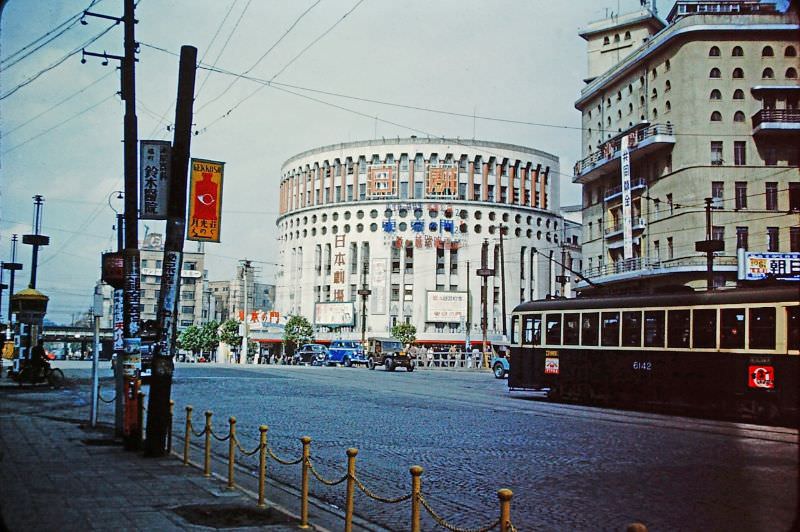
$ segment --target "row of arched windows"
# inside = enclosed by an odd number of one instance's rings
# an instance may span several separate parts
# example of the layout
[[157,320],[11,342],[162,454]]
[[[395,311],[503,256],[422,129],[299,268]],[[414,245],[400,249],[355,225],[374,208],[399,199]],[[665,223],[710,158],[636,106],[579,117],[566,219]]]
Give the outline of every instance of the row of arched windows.
[[[762,72],[761,79],[774,79],[775,75],[773,69],[767,66]],[[798,76],[797,71],[794,67],[789,67],[785,72],[785,79],[797,79]],[[743,79],[744,77],[743,69],[736,67],[732,73],[732,79]],[[710,70],[709,77],[713,79],[717,79],[721,78],[721,70],[715,67]]]
[[[790,45],[784,51],[784,57],[797,57],[797,51],[795,47]],[[763,47],[761,55],[763,57],[772,57],[775,55],[772,47],[768,45]],[[741,46],[734,46],[731,52],[731,56],[736,57],[740,57],[744,56],[743,50]],[[709,51],[709,57],[718,57],[721,55],[720,48],[717,46],[712,46]]]
[[[733,116],[733,122],[745,122],[746,118],[744,113],[741,111],[736,111]],[[722,122],[722,114],[718,111],[713,111],[710,118],[710,121],[715,122]]]
[[[608,46],[611,42],[611,38],[609,36],[605,36],[604,39],[603,44]],[[613,38],[613,42],[616,43],[620,42],[621,39],[620,34],[615,34]],[[626,41],[631,39],[631,35],[630,31],[626,31],[624,35],[624,40],[627,40]]]
[[[744,91],[741,89],[736,89],[733,93],[732,100],[744,100]],[[713,89],[710,94],[710,100],[721,100],[722,98],[721,91],[718,89]]]

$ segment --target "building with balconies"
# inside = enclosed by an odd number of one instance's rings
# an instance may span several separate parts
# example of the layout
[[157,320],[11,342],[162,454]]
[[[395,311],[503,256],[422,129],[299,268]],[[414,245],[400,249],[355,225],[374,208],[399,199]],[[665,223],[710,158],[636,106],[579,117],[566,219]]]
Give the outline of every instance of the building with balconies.
[[[575,106],[582,114],[582,158],[574,165],[573,182],[582,184],[583,276],[611,291],[655,290],[668,285],[706,286],[706,256],[695,251],[695,243],[708,237],[723,241],[723,248],[714,258],[714,284],[734,284],[737,277],[737,250],[772,252],[800,252],[800,127],[798,61],[800,27],[797,7],[791,6],[780,12],[775,5],[751,0],[701,1],[677,0],[664,23],[648,5],[634,13],[612,17],[589,24],[579,35],[587,41],[590,74]],[[705,198],[712,198],[712,227],[706,227]],[[592,284],[583,280],[576,287],[590,292]]]

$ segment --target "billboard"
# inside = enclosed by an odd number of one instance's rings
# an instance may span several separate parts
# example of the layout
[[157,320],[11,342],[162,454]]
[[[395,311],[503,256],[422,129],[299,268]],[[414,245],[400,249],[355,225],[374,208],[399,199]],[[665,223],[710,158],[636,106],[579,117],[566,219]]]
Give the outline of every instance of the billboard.
[[354,326],[354,307],[353,302],[327,302],[325,303],[315,303],[314,318],[314,325],[321,326],[337,327],[342,326]]
[[367,185],[366,198],[380,198],[395,197],[397,194],[397,185],[395,175],[395,167],[392,165],[369,165],[367,169]]
[[141,140],[140,144],[139,215],[139,219],[147,219],[162,220],[167,218],[171,170],[171,145],[170,141],[148,140]]
[[387,313],[387,259],[374,258],[370,260],[370,268],[369,273],[370,277],[369,286],[373,292],[369,297],[371,308],[370,312],[373,314],[378,314],[382,315]]
[[187,223],[187,240],[215,242],[220,242],[221,205],[224,163],[192,158],[191,163],[191,173],[189,203],[189,213]]
[[739,279],[749,281],[768,279],[789,280],[800,281],[800,253],[768,253],[746,252],[740,250],[739,259]]
[[438,322],[457,323],[466,322],[467,318],[468,298],[467,292],[451,292],[427,291],[427,303],[426,322]]
[[426,197],[431,198],[444,198],[453,199],[457,198],[458,190],[458,168],[454,165],[439,165],[435,166],[431,165],[428,170],[426,182]]

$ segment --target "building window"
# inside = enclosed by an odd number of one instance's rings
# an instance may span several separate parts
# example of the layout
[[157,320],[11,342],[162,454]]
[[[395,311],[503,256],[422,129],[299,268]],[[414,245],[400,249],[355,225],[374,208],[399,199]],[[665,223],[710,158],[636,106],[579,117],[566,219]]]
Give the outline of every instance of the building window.
[[739,249],[748,250],[748,227],[736,226],[736,235],[737,241],[736,248]]
[[788,46],[785,51],[785,57],[796,57],[797,53],[796,49],[792,46]]
[[404,265],[406,273],[413,274],[413,266],[414,250],[413,246],[406,246],[405,251],[405,260]]
[[711,165],[723,165],[723,155],[722,157],[723,149],[723,141],[710,141],[711,161]]
[[713,181],[711,191],[712,207],[721,209],[723,205],[724,191],[724,182],[720,181]]
[[710,117],[710,121],[715,122],[721,122],[722,120],[722,116],[720,112],[718,111],[713,111]]
[[444,253],[444,248],[436,248],[436,274],[445,274]]
[[631,39],[631,35],[630,31],[626,31],[624,35],[624,40],[629,40]]
[[670,112],[671,110],[671,102],[666,100],[665,105],[666,112]]
[[743,182],[737,181],[735,184],[735,208],[738,210],[747,208],[747,182]]
[[733,121],[736,122],[745,122],[745,114],[741,111],[736,111],[733,117]]
[[391,301],[396,302],[400,300],[400,291],[399,284],[391,284]]
[[413,284],[404,284],[404,289],[403,300],[407,302],[413,301]]
[[720,90],[716,89],[713,89],[710,94],[710,99],[713,100],[720,100],[721,98],[721,94]]
[[657,90],[656,88],[653,88],[651,94],[651,99],[653,99],[657,98],[658,95]]
[[723,251],[724,249],[724,226],[712,226],[712,239],[721,241],[723,244]]
[[716,46],[712,46],[709,51],[709,57],[719,57],[720,55],[720,49]]
[[774,72],[771,68],[767,67],[762,72],[762,79],[774,79]]
[[746,141],[734,141],[734,165],[746,165]]
[[743,71],[742,69],[737,67],[733,70],[732,77],[734,79],[743,79],[744,77]]
[[610,43],[610,38],[607,36],[605,36],[603,40],[603,45],[609,45]]
[[786,70],[785,77],[788,79],[797,79],[798,75],[797,76],[797,71],[794,67],[790,67]]
[[393,245],[391,248],[391,273],[395,274],[400,273],[400,257],[401,249]]
[[733,94],[733,99],[736,100],[743,100],[744,98],[744,91],[741,89],[736,89]]
[[668,260],[672,260],[674,257],[674,246],[673,237],[667,237],[668,256]]
[[766,210],[770,211],[774,211],[778,210],[778,182],[765,182],[765,190]]
[[732,50],[732,56],[737,57],[742,57],[743,55],[743,50],[741,46],[734,46]]
[[796,182],[791,182],[793,183],[789,183],[789,211],[794,212],[800,211],[800,183]]
[[775,55],[771,46],[765,46],[762,50],[762,57],[771,57]]
[[712,68],[709,74],[709,77],[713,79],[718,79],[721,77],[721,73],[719,69],[715,67],[713,68]]
[[779,252],[779,227],[767,227],[767,252]]
[[790,252],[800,252],[800,227],[790,227]]

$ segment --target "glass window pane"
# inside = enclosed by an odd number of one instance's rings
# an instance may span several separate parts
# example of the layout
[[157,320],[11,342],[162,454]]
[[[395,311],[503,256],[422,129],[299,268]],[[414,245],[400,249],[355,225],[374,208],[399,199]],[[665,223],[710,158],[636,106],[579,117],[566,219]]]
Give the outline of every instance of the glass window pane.
[[524,324],[523,337],[523,344],[533,344],[538,345],[540,342],[541,314],[532,314],[524,317],[523,326]]
[[516,331],[518,323],[519,318],[518,316],[514,316],[511,321],[511,325],[510,340],[511,344],[514,345],[517,343],[516,340]]
[[638,311],[622,312],[622,336],[621,345],[625,347],[639,347],[641,344],[642,327],[641,318],[642,314]]
[[775,307],[771,308],[756,308],[750,309],[749,324],[749,345],[750,349],[775,349],[775,335],[776,331],[775,316]]
[[602,327],[601,342],[603,346],[619,346],[619,332],[620,328],[619,324],[620,316],[620,312],[604,312],[602,315]]
[[800,306],[795,306],[787,308],[787,349],[794,350],[800,349]]
[[689,336],[690,310],[672,310],[668,312],[669,327],[668,332],[668,347],[675,348],[689,348]]
[[720,319],[721,323],[720,332],[720,348],[725,349],[743,349],[745,336],[744,332],[745,312],[741,307],[734,309],[721,309],[721,315]]
[[598,344],[599,326],[599,313],[582,313],[582,326],[581,345],[589,346]]
[[665,311],[646,311],[644,314],[644,347],[664,347],[665,331]]
[[580,315],[577,313],[569,313],[564,315],[564,336],[563,341],[564,345],[579,345],[580,321]]
[[558,314],[546,314],[546,344],[551,345],[561,345],[561,330],[562,316],[559,312]]
[[693,311],[693,347],[698,348],[716,348],[716,309],[699,309]]

